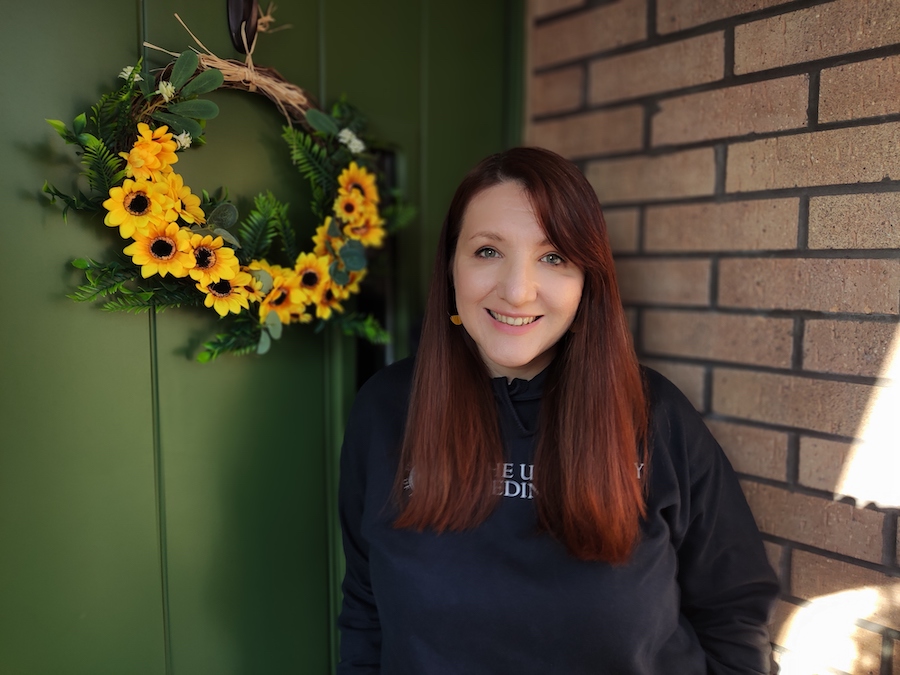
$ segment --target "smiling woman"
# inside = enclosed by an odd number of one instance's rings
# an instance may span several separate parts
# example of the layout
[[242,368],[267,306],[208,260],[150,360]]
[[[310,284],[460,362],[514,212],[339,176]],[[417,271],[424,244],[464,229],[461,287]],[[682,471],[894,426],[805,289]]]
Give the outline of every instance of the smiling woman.
[[452,268],[457,311],[468,334],[476,343],[480,355],[493,376],[530,379],[543,370],[553,358],[559,341],[572,324],[581,299],[584,276],[582,270],[562,257],[549,241],[535,214],[528,195],[518,182],[505,182],[483,191],[474,198],[466,211]]
[[361,390],[347,426],[341,464],[340,508],[346,558],[340,673],[521,674],[715,675],[768,672],[769,648],[765,625],[778,588],[754,522],[729,463],[694,409],[670,382],[637,364],[621,304],[604,219],[593,189],[573,164],[548,151],[521,147],[487,158],[463,180],[451,203],[441,234],[418,356],[384,369]]

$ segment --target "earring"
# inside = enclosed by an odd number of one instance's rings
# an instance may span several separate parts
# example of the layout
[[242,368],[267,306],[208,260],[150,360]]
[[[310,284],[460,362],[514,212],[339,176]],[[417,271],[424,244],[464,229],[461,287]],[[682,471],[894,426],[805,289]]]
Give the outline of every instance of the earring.
[[457,314],[452,314],[451,316],[450,314],[450,319],[451,323],[457,326],[458,326],[462,325],[462,321],[461,317]]

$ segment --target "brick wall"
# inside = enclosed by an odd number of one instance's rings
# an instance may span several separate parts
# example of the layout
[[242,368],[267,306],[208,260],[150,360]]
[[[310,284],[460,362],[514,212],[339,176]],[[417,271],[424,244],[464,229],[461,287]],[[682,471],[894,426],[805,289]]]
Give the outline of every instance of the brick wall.
[[[836,494],[854,455],[871,401],[897,385],[883,371],[893,341],[897,341],[900,288],[900,0],[530,0],[527,143],[551,148],[579,163],[604,204],[623,291],[640,357],[679,385],[705,417],[739,473],[785,591],[771,630],[784,673],[843,672],[900,675],[900,568],[898,564],[898,501],[872,504],[857,479],[853,494]],[[891,472],[900,485],[900,426],[881,446],[885,461],[870,461],[874,473]],[[810,617],[830,608],[835,618],[817,624]],[[812,630],[812,649],[799,639]]]

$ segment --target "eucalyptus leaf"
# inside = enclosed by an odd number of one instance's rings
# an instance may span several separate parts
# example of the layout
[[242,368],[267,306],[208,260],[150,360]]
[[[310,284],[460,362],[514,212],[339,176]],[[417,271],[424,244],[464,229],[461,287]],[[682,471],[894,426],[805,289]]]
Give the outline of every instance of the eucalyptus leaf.
[[339,255],[347,270],[352,271],[358,271],[366,268],[366,260],[364,248],[361,243],[356,240],[351,239],[346,242],[339,252]]
[[86,126],[86,117],[85,113],[82,113],[74,119],[72,128],[75,135],[80,135],[84,130]]
[[268,271],[260,269],[261,270],[252,270],[251,275],[262,283],[261,292],[266,295],[272,290],[273,284],[273,279],[271,275]]
[[192,99],[190,100],[182,101],[168,105],[167,110],[172,113],[194,119],[212,119],[219,115],[219,108],[217,104],[212,101],[204,99]]
[[328,115],[316,109],[312,108],[305,113],[307,122],[317,131],[321,132],[330,136],[336,136],[339,132],[339,128],[336,122]]
[[268,332],[264,330],[260,333],[260,337],[257,346],[256,354],[262,355],[266,354],[269,350],[271,346],[271,339]]
[[337,285],[342,286],[348,284],[350,279],[349,274],[346,270],[341,268],[339,261],[335,260],[329,266],[329,274],[331,278]]
[[223,228],[218,228],[213,231],[213,235],[221,238],[236,248],[241,248],[241,245],[238,239],[232,233],[227,230]]
[[208,93],[220,87],[224,82],[224,77],[221,71],[217,69],[209,69],[202,72],[185,85],[180,94],[181,97],[186,98],[197,95]]
[[156,120],[162,122],[168,126],[174,133],[179,134],[186,131],[193,139],[199,138],[203,133],[200,124],[195,120],[183,116],[161,111],[153,112],[151,117]]
[[217,206],[210,214],[207,219],[207,224],[214,229],[223,228],[231,228],[237,221],[239,216],[237,208],[233,204],[225,202]]
[[196,52],[191,50],[187,50],[180,55],[175,62],[170,79],[170,83],[175,87],[176,91],[181,89],[187,82],[195,72],[199,64],[199,58]]
[[281,338],[283,329],[283,325],[277,313],[272,311],[267,314],[265,321],[265,327],[272,339],[276,340]]

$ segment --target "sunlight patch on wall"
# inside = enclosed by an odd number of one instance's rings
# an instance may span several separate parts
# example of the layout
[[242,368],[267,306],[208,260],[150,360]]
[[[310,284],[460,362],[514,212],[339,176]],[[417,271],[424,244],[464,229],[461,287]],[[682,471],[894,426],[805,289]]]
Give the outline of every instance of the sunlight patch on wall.
[[867,617],[876,613],[882,601],[881,589],[873,587],[862,587],[816,598],[804,607],[798,607],[786,622],[778,635],[774,636],[775,642],[786,648],[779,659],[781,675],[825,675],[835,669],[849,673],[878,672],[880,667],[880,636],[860,628],[856,625],[856,617]]
[[844,465],[840,479],[835,488],[835,493],[856,498],[858,507],[870,503],[886,508],[900,506],[900,445],[900,329],[898,329],[880,376],[881,386],[877,387],[871,400],[852,449]]

